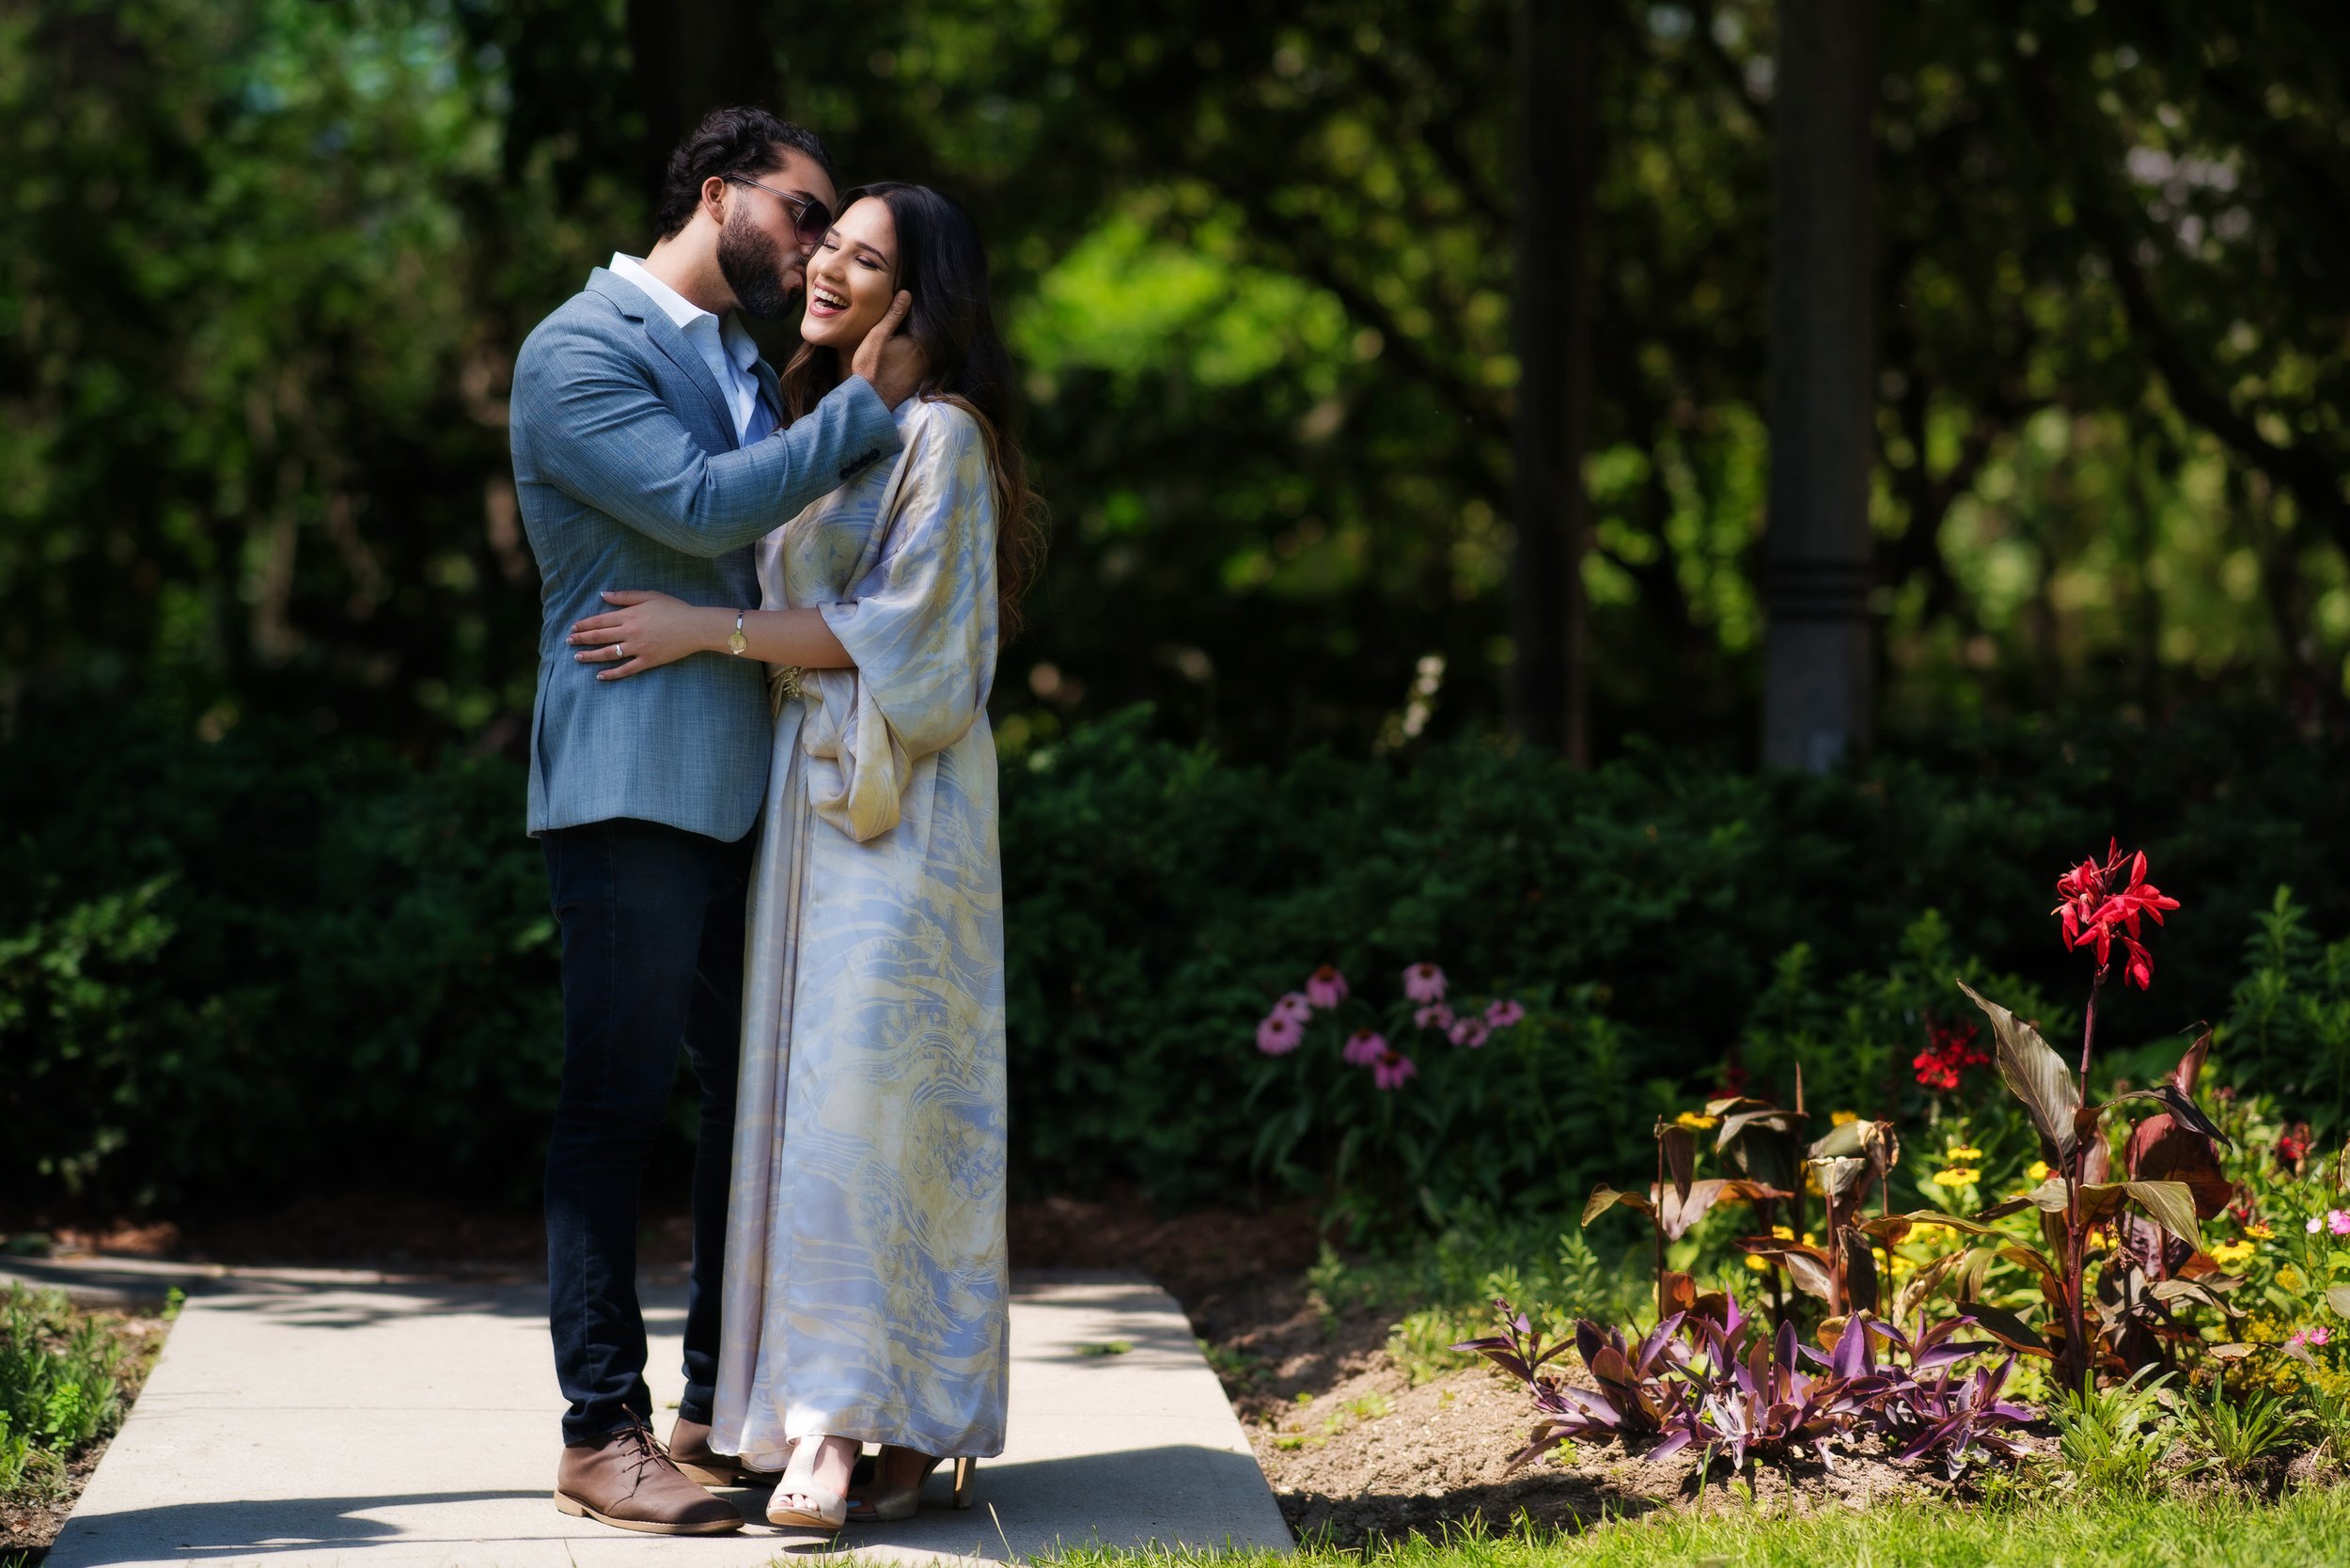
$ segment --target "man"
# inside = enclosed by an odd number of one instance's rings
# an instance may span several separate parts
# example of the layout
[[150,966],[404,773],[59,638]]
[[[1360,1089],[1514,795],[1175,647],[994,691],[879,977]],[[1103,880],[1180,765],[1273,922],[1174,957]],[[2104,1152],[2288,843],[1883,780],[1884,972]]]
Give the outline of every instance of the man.
[[[679,1460],[713,1483],[738,1479],[739,1466],[708,1450],[734,1106],[748,861],[769,772],[771,724],[764,666],[745,659],[688,659],[618,683],[573,661],[565,635],[608,588],[644,587],[708,606],[760,605],[750,543],[900,447],[889,408],[915,389],[920,356],[890,337],[910,302],[905,293],[853,356],[851,376],[807,416],[780,431],[780,387],[735,316],[774,317],[789,305],[838,200],[830,161],[816,136],[753,107],[714,111],[671,156],[656,217],[661,239],[642,260],[619,254],[530,335],[517,359],[510,439],[521,513],[542,576],[542,626],[531,754],[527,828],[542,839],[561,936],[566,1053],[546,1174],[551,1333],[566,1412],[555,1501],[564,1512],[657,1534],[736,1530],[742,1515],[679,1469]],[[693,1178],[693,1262],[683,1343],[686,1388],[668,1450],[653,1435],[634,1264],[641,1174],[665,1119],[682,1045],[700,1084],[700,1115]]]

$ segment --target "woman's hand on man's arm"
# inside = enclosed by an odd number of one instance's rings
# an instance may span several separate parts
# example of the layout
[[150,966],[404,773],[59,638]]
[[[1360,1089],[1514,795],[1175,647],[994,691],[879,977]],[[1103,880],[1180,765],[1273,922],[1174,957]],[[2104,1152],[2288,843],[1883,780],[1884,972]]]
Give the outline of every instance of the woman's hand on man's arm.
[[[568,635],[577,663],[598,666],[598,681],[623,680],[698,652],[727,655],[738,613],[730,608],[696,606],[666,594],[637,590],[606,590],[601,597],[615,608],[576,621]],[[746,645],[743,657],[767,664],[814,668],[845,668],[854,663],[820,611],[812,609],[748,610],[741,619]]]

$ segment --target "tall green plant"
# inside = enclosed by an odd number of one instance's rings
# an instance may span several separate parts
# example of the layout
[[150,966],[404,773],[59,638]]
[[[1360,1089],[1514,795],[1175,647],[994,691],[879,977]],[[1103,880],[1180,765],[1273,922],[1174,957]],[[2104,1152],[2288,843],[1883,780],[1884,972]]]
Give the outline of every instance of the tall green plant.
[[2245,947],[2246,973],[2234,989],[2221,1038],[2265,1087],[2287,1097],[2326,1134],[2342,1135],[2350,1107],[2350,940],[2323,944],[2308,928],[2308,911],[2295,901],[2290,886],[2280,886]]

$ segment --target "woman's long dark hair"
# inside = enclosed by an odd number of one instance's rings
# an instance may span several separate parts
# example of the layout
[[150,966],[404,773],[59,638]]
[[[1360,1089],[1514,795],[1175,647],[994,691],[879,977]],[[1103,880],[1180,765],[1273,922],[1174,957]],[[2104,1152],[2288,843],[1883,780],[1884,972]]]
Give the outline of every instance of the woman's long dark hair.
[[[902,182],[878,182],[848,192],[841,209],[865,196],[882,200],[891,212],[897,238],[895,288],[913,294],[908,319],[900,329],[922,349],[929,371],[916,395],[955,403],[975,417],[986,443],[999,515],[996,546],[1000,641],[1008,644],[1020,629],[1019,603],[1040,566],[1046,537],[1041,509],[1028,485],[1015,428],[1016,405],[1011,362],[991,310],[987,259],[973,220],[957,202],[930,187]],[[780,376],[787,414],[796,420],[842,380],[841,355],[834,349],[803,342]]]

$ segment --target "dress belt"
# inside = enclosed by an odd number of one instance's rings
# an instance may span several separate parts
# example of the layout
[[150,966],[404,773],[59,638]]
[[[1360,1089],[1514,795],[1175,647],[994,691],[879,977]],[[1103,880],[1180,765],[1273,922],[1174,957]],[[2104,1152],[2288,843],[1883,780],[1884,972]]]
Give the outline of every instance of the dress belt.
[[768,677],[772,717],[778,717],[785,701],[802,698],[806,695],[802,683],[803,671],[800,666],[769,666]]

